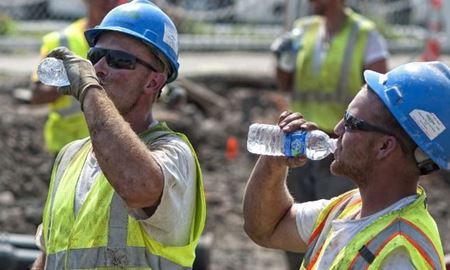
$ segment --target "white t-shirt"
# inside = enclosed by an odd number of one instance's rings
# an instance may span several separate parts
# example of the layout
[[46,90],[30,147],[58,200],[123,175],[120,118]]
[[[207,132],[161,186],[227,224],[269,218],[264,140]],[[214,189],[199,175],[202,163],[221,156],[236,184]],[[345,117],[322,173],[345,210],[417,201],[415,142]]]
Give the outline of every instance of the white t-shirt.
[[[379,218],[381,216],[385,214],[402,208],[413,202],[417,197],[417,195],[412,195],[398,201],[390,206],[370,216],[358,219],[349,219],[333,220],[331,226],[332,238],[329,244],[324,251],[324,255],[318,265],[318,269],[329,269],[336,256],[350,241],[356,234]],[[307,243],[312,233],[314,224],[320,212],[331,200],[319,200],[299,204],[295,204],[297,230],[302,240]],[[381,269],[387,270],[390,269],[415,269],[410,260],[408,252],[403,248],[399,248],[386,258]]]
[[[129,209],[129,214],[137,220],[142,223],[147,233],[154,239],[167,245],[186,245],[189,241],[190,231],[193,211],[195,206],[196,186],[196,168],[194,159],[189,146],[180,138],[174,135],[170,135],[156,140],[149,145],[152,152],[153,156],[161,168],[164,176],[164,183],[163,194],[159,205],[153,215],[150,217],[141,209]],[[87,194],[100,172],[100,168],[92,151],[88,157],[82,170],[81,175],[76,187],[75,206],[75,214],[77,214],[86,198]],[[37,235],[39,247],[42,245],[41,226],[38,229]],[[158,123],[156,121],[151,124],[152,127]]]

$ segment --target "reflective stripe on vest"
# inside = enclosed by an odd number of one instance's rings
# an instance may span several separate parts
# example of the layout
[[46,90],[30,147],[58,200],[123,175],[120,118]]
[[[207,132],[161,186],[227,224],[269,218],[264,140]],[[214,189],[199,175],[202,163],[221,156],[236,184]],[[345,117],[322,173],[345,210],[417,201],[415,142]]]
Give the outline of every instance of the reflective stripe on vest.
[[366,269],[373,261],[386,244],[392,239],[396,237],[400,234],[404,237],[414,246],[433,269],[440,269],[440,262],[437,250],[430,239],[421,229],[409,221],[402,218],[396,220],[390,224],[365,245],[361,249],[360,251],[353,260],[350,269]]
[[80,103],[79,105],[78,101],[72,96],[69,97],[71,98],[69,106],[55,109],[53,111],[58,113],[60,116],[64,117],[68,117],[74,115],[78,113],[82,117],[84,117],[81,112]]

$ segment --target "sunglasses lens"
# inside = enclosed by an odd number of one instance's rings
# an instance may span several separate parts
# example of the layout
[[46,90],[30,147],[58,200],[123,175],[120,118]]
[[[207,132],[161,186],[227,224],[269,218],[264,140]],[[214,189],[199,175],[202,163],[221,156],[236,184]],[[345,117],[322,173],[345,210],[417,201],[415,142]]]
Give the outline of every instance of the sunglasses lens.
[[124,52],[111,50],[107,56],[107,61],[109,66],[113,68],[122,69],[131,69],[129,70],[135,69],[136,63],[136,59],[134,56]]
[[358,130],[358,124],[356,120],[353,116],[346,112],[344,116],[344,125],[346,129],[351,130]]
[[89,59],[94,66],[98,61],[106,55],[107,51],[107,50],[102,49],[98,48],[91,48],[88,52],[87,59],[88,57],[88,61]]
[[104,49],[100,48],[91,48],[88,52],[87,58],[88,58],[94,66],[99,61],[106,56],[106,60],[108,65],[113,68],[120,69],[128,69],[130,70],[135,69],[136,63],[137,62],[136,57],[127,53],[121,51]]

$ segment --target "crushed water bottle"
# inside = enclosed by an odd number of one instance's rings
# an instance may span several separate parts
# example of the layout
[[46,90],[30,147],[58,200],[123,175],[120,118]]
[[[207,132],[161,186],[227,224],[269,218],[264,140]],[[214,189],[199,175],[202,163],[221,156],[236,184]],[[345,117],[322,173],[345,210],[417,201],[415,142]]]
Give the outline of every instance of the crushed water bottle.
[[247,144],[247,148],[249,152],[260,155],[281,156],[295,157],[303,155],[312,160],[319,160],[324,158],[335,151],[336,147],[336,139],[332,139],[324,132],[319,130],[307,131],[301,130],[289,133],[284,133],[278,125],[256,124],[252,124],[249,129]]
[[65,68],[64,67],[62,60],[57,59],[52,57],[47,57],[42,60],[38,67],[37,72],[38,77],[40,81],[44,84],[58,87],[70,85]]

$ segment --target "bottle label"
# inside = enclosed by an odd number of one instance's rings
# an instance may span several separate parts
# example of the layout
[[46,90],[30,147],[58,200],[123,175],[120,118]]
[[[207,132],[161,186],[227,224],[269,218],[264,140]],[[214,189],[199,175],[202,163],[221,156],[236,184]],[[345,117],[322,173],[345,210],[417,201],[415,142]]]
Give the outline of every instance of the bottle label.
[[306,150],[306,146],[305,142],[306,140],[307,132],[301,131],[296,131],[298,132],[294,132],[285,134],[284,143],[284,155],[290,157],[297,157],[305,154]]

